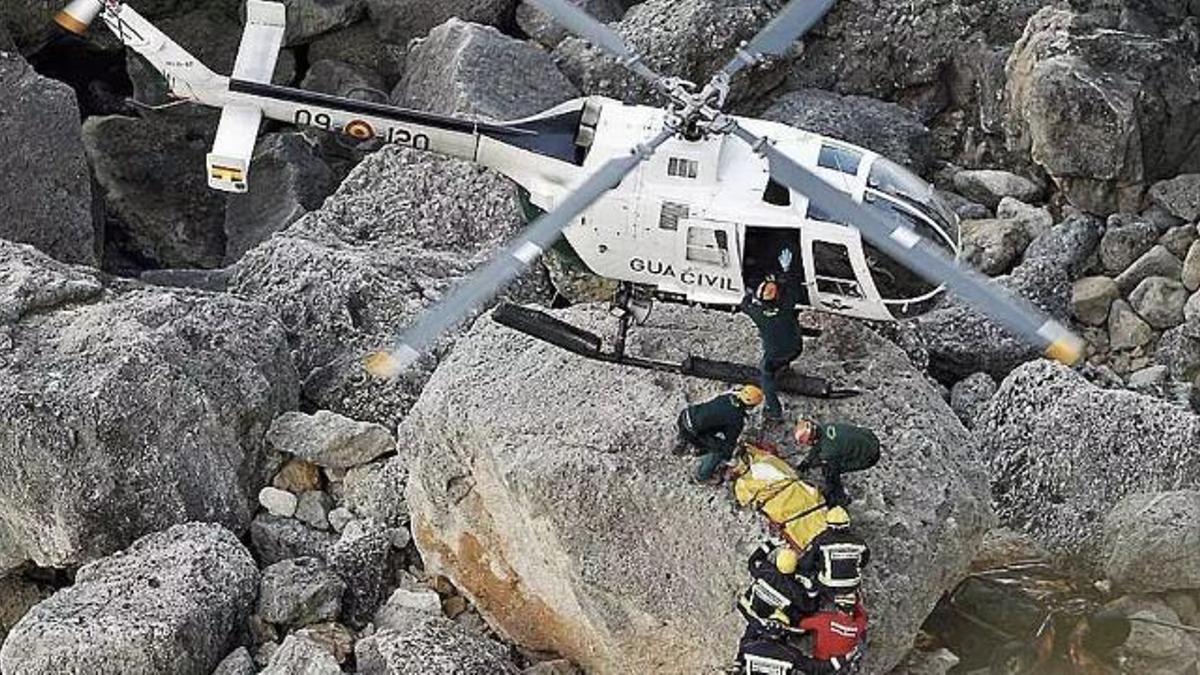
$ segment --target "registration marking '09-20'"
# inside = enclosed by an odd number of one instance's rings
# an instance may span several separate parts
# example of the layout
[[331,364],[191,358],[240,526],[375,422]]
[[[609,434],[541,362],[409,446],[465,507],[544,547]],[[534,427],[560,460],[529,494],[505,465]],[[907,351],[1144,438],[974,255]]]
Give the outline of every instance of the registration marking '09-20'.
[[326,130],[341,132],[360,140],[367,140],[378,137],[387,142],[412,147],[419,150],[428,150],[430,146],[430,139],[426,134],[414,133],[402,127],[388,127],[386,135],[377,132],[366,120],[354,119],[343,125],[331,118],[329,114],[321,112],[314,114],[310,111],[301,109],[296,111],[294,117],[294,123],[299,126],[312,126]]

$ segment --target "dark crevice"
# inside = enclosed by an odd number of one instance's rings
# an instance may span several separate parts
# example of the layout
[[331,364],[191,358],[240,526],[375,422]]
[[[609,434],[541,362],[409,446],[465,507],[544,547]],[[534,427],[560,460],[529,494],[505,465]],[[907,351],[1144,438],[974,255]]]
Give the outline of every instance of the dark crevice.
[[132,114],[133,110],[127,99],[133,92],[132,83],[126,71],[126,57],[123,49],[113,50],[104,49],[87,40],[63,31],[57,31],[41,46],[27,55],[26,59],[39,74],[65,83],[75,91],[82,118],[99,115]]

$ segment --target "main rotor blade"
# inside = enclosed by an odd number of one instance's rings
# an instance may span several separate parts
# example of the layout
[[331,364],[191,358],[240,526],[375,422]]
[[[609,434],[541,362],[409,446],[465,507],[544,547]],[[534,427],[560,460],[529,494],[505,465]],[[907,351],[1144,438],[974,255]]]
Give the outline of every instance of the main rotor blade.
[[533,5],[552,16],[567,29],[617,58],[624,66],[645,79],[658,84],[663,78],[643,63],[640,56],[630,48],[621,35],[567,0],[529,0]]
[[755,64],[765,57],[782,55],[830,10],[836,0],[791,0],[791,2],[746,44],[742,47],[716,77],[730,78],[746,66]]
[[369,372],[378,377],[396,377],[410,365],[443,334],[467,318],[515,278],[557,239],[562,230],[606,192],[615,187],[641,162],[650,156],[655,149],[674,134],[673,129],[664,129],[655,137],[633,149],[629,155],[610,160],[566,197],[554,210],[540,217],[509,244],[505,251],[474,273],[448,296],[426,311],[413,326],[397,337],[391,350],[376,352],[368,357],[366,365]]
[[883,252],[933,283],[943,284],[977,310],[989,316],[1029,342],[1044,350],[1045,355],[1070,366],[1082,357],[1083,343],[1081,339],[1060,323],[1002,289],[990,280],[961,266],[908,226],[867,209],[774,147],[767,139],[757,136],[734,124],[732,133],[753,146],[756,152],[768,159],[771,174],[777,181],[805,195],[822,210],[841,222],[853,224],[870,243]]

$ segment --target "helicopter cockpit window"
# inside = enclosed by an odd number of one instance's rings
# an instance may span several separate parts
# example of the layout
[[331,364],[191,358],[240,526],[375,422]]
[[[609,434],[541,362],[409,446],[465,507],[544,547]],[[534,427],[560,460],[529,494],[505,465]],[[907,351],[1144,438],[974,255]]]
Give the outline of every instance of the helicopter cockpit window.
[[704,227],[690,227],[688,231],[686,256],[687,260],[723,266],[727,266],[729,262],[729,247],[728,236],[725,231]]
[[939,226],[957,243],[959,240],[954,213],[936,193],[931,185],[927,183],[907,169],[883,157],[879,157],[874,160],[868,176],[867,187],[897,198],[922,212]]
[[790,206],[791,202],[790,193],[789,189],[773,179],[769,179],[762,195],[762,201],[766,203],[778,206]]
[[[920,303],[930,299],[938,286],[896,261],[865,241],[864,253],[874,281],[882,300],[895,317],[900,318],[920,311]],[[877,212],[891,222],[897,222],[940,248],[949,256],[955,256],[954,248],[943,233],[943,228],[938,226],[926,215],[904,201],[869,190],[864,197],[863,205]]]
[[854,298],[862,298],[863,294],[853,269],[847,247],[841,244],[824,241],[814,241],[812,245],[813,261],[817,288],[819,292],[839,295]]
[[684,158],[672,157],[668,161],[668,166],[667,170],[668,176],[692,179],[696,178],[698,174],[698,161]]
[[669,201],[664,201],[661,206],[659,224],[660,229],[669,230],[673,231],[678,229],[678,223],[680,219],[685,219],[689,217],[689,209],[688,205]]
[[823,168],[835,170],[852,175],[857,175],[862,158],[862,154],[857,151],[828,144],[822,144],[818,160],[818,165]]

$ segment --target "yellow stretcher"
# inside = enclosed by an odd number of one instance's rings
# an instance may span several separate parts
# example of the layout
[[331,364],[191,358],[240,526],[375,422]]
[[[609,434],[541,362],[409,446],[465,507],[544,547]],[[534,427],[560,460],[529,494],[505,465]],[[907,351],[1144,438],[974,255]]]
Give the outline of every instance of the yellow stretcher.
[[795,469],[780,457],[755,445],[744,444],[733,472],[736,477],[733,486],[735,498],[742,507],[752,504],[770,520],[775,531],[799,551],[804,551],[812,540],[827,528],[826,516],[828,509],[823,496],[815,486],[800,479]]

